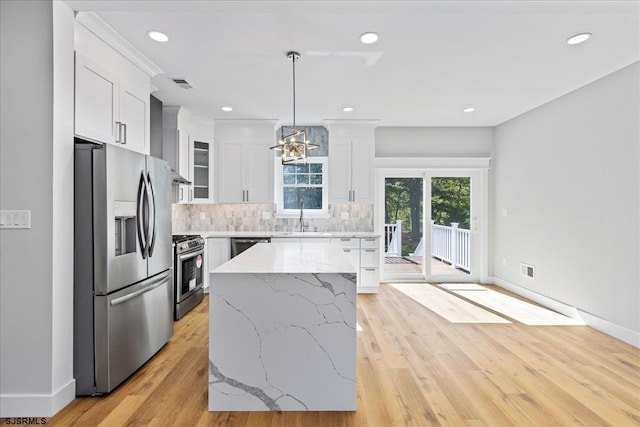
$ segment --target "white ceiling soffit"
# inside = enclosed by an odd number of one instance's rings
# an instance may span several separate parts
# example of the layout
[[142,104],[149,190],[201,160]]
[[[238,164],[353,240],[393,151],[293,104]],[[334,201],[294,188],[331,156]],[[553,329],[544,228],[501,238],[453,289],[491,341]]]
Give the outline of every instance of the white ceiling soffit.
[[[296,65],[296,121],[301,124],[320,124],[327,119],[378,119],[381,126],[494,126],[640,60],[640,1],[242,1],[66,1],[77,11],[93,11],[165,72],[151,81],[159,90],[153,94],[169,105],[182,105],[194,114],[215,119],[261,119],[278,117],[284,124],[292,119],[292,69],[285,53],[294,49],[302,54]],[[570,47],[565,39],[582,31],[594,34],[588,42]],[[367,30],[380,34],[377,44],[362,45],[358,37]],[[170,36],[167,43],[156,43],[146,36],[147,30],[159,30]],[[186,92],[169,79],[178,75],[194,86]],[[221,106],[233,106],[233,112],[221,112]],[[463,113],[465,107],[475,107],[474,113]],[[351,113],[341,110],[347,106],[355,108]]]

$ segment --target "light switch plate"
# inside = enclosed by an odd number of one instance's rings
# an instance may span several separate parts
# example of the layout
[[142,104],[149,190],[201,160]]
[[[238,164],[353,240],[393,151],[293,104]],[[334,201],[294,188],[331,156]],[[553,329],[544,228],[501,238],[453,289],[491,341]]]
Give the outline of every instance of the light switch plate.
[[347,221],[345,220],[349,220],[349,213],[347,212],[342,212],[341,215],[341,219]]
[[201,212],[200,213],[200,218],[201,220],[205,220],[206,218],[205,212],[203,211]]
[[503,209],[502,212],[503,217],[507,217],[508,215],[508,211],[507,209]]
[[27,229],[31,228],[30,223],[30,210],[2,210],[0,213],[0,228],[7,229]]

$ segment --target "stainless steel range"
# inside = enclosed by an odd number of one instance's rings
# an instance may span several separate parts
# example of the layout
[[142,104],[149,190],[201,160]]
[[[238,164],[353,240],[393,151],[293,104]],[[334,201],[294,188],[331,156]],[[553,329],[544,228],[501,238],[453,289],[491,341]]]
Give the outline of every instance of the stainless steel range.
[[173,242],[175,246],[174,253],[174,298],[175,302],[174,315],[175,320],[180,319],[203,300],[204,296],[203,282],[204,268],[204,240],[201,236],[193,235],[173,235]]

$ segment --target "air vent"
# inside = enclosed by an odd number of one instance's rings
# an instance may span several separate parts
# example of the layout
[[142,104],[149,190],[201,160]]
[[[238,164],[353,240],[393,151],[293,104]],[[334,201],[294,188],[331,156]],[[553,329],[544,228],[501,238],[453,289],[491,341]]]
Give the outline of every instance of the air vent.
[[190,89],[193,87],[183,78],[171,78],[172,81],[177,85],[184,89]]
[[520,263],[520,270],[521,276],[526,277],[533,279],[534,279],[535,270],[534,266],[523,263]]

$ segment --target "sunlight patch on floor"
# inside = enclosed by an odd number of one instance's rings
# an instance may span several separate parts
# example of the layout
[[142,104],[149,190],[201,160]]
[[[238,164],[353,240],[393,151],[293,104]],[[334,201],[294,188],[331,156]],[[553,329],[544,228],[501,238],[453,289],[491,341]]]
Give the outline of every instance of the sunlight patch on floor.
[[512,323],[505,319],[451,294],[426,283],[394,283],[388,285],[394,288],[413,299],[425,307],[449,321],[453,323]]
[[512,319],[527,325],[584,325],[582,321],[570,318],[558,313],[505,294],[487,288],[476,284],[442,284],[441,287],[450,291],[457,295],[481,305]]

